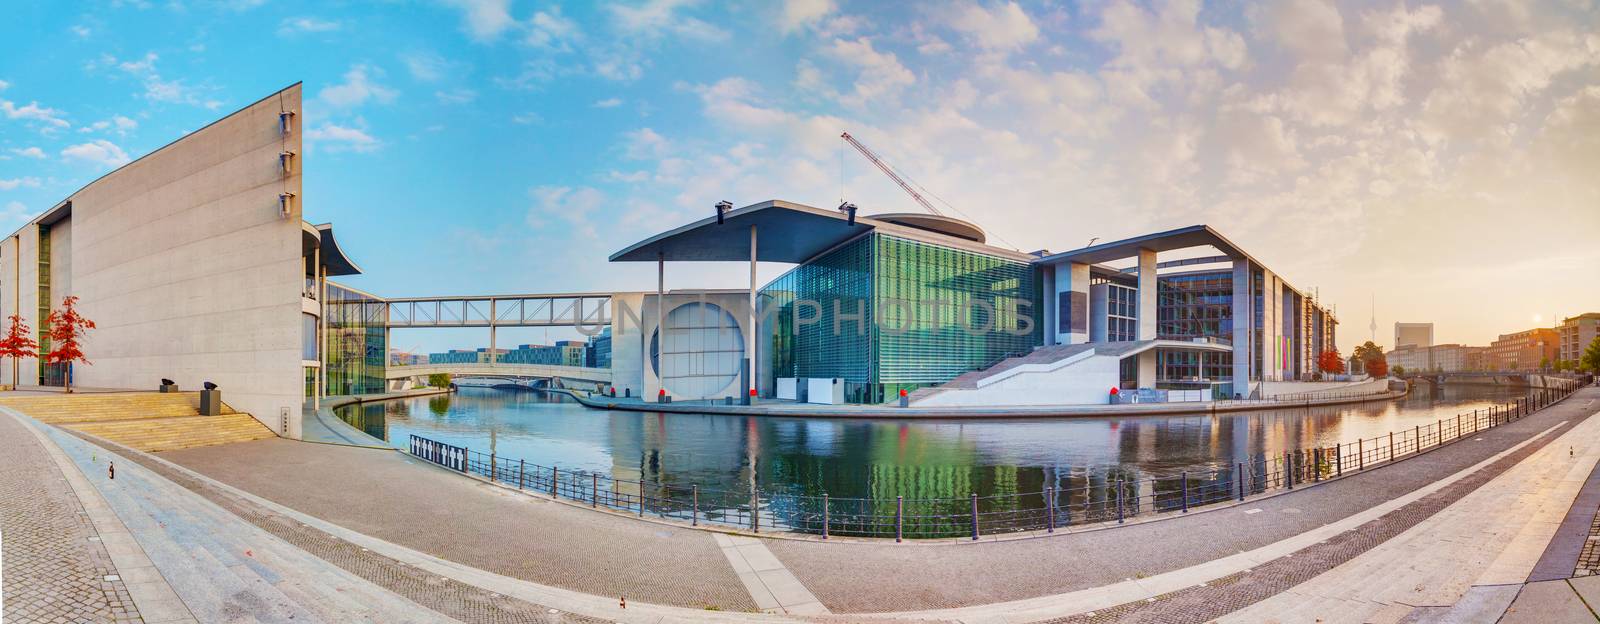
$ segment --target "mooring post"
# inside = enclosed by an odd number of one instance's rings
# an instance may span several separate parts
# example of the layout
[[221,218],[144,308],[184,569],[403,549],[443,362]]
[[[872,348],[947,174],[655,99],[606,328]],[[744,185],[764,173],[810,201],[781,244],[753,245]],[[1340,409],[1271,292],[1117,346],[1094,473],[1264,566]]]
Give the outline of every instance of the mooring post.
[[976,492],[972,492],[970,497],[971,503],[972,520],[971,525],[971,539],[975,541],[979,539],[979,528],[978,497]]
[[1045,495],[1046,497],[1046,507],[1047,515],[1046,519],[1047,529],[1047,533],[1053,533],[1055,526],[1055,486],[1047,486]]
[[830,526],[830,519],[829,512],[830,502],[828,493],[823,493],[823,499],[822,508],[823,524],[822,539],[828,539]]
[[897,502],[895,516],[895,539],[898,544],[902,541],[903,533],[903,495],[897,495]]
[[598,504],[598,496],[599,492],[598,487],[598,473],[591,472],[591,508],[597,508]]
[[1236,463],[1236,480],[1238,487],[1238,501],[1243,502],[1245,498],[1245,487],[1243,469],[1243,463]]
[[519,459],[518,482],[519,491],[524,488],[525,480],[525,459]]

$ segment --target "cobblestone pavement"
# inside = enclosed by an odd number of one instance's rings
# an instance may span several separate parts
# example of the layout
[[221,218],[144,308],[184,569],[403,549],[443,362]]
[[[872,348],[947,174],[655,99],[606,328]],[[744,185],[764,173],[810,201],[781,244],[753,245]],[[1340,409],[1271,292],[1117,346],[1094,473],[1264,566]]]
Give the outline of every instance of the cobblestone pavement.
[[1597,510],[1591,523],[1589,531],[1589,536],[1581,550],[1573,576],[1578,577],[1600,575],[1600,510]]
[[598,623],[606,620],[569,613],[503,595],[451,579],[440,577],[360,547],[302,524],[290,518],[178,471],[137,451],[80,435],[92,443],[107,447],[127,459],[210,501],[250,523],[287,542],[338,567],[420,604],[459,621],[473,623]]
[[81,503],[39,441],[17,421],[0,415],[0,537],[3,541],[4,610],[2,619],[18,622],[64,623],[89,622],[138,622],[142,621]]

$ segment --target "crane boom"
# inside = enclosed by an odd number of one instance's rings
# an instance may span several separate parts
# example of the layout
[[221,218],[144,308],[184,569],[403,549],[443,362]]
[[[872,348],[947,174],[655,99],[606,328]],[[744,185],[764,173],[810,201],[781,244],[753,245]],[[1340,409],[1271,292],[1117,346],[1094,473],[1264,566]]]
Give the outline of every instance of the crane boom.
[[858,141],[847,132],[843,132],[841,137],[888,176],[904,190],[919,204],[934,215],[945,216],[936,208],[908,183],[866,146]]

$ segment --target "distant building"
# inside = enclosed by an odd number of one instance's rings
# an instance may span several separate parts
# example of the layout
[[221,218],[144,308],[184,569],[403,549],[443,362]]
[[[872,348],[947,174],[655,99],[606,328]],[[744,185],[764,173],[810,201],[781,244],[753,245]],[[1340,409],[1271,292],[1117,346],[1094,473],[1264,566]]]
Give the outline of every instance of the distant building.
[[606,327],[597,335],[590,337],[586,352],[586,365],[591,368],[611,368],[611,343],[612,339],[610,327]]
[[1395,348],[1400,349],[1408,346],[1424,348],[1433,346],[1433,323],[1407,323],[1395,322]]
[[1559,341],[1558,354],[1558,360],[1577,363],[1587,348],[1600,334],[1600,313],[1587,313],[1577,316],[1568,318],[1557,328]]
[[[486,348],[480,348],[475,350],[465,350],[455,349],[442,353],[432,353],[427,356],[427,363],[440,364],[490,363],[490,351]],[[504,356],[509,352],[504,349],[495,349],[496,361],[506,361]]]
[[585,366],[587,346],[585,342],[574,340],[557,341],[555,346],[560,352],[559,365],[579,367]]
[[1491,369],[1506,371],[1525,371],[1538,369],[1543,362],[1553,365],[1559,354],[1558,348],[1559,340],[1557,330],[1549,328],[1537,328],[1508,334],[1502,335],[1487,348],[1487,363]]
[[1389,351],[1386,355],[1386,359],[1391,368],[1398,366],[1409,372],[1459,372],[1479,369],[1482,365],[1482,355],[1486,348],[1468,346],[1457,344],[1444,344],[1425,347],[1409,345]]
[[429,356],[426,354],[420,354],[410,353],[392,349],[390,352],[390,361],[391,365],[403,366],[429,364]]

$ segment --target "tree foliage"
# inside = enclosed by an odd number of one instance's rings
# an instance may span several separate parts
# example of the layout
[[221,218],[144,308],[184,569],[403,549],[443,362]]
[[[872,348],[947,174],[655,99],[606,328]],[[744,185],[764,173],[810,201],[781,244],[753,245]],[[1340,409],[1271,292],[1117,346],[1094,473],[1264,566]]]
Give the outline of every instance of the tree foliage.
[[1586,349],[1579,362],[1579,368],[1589,372],[1600,372],[1600,336],[1596,336]]
[[9,317],[9,327],[4,337],[0,339],[0,358],[11,358],[16,361],[24,358],[37,357],[37,343],[32,337],[31,329],[18,314]]
[[444,388],[449,386],[451,382],[451,375],[448,373],[436,373],[428,375],[428,385],[435,388]]
[[[51,311],[46,320],[51,341],[51,351],[46,356],[46,360],[50,363],[69,365],[73,362],[92,364],[81,350],[80,342],[87,335],[87,331],[95,328],[94,322],[78,313],[75,306],[78,300],[77,296],[68,296],[63,300],[61,309]],[[67,374],[66,388],[69,393],[71,374]]]
[[1344,360],[1336,350],[1329,350],[1321,353],[1318,358],[1318,367],[1321,372],[1328,374],[1342,374],[1346,372],[1346,368]]
[[1383,356],[1379,355],[1377,358],[1364,360],[1364,364],[1368,375],[1374,379],[1387,377],[1389,372],[1386,360]]
[[1353,356],[1362,361],[1366,373],[1373,378],[1382,378],[1388,375],[1389,370],[1383,348],[1370,340],[1354,348]]

